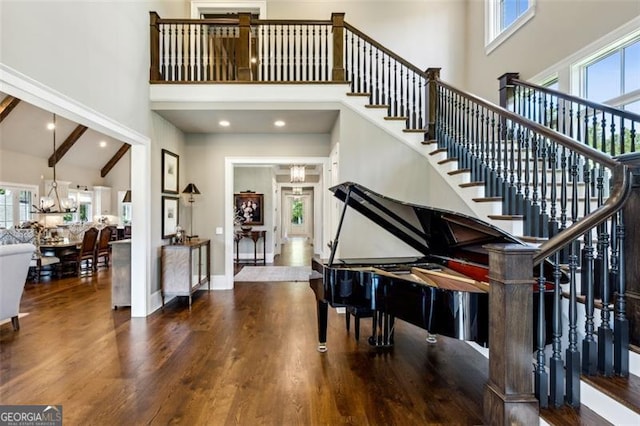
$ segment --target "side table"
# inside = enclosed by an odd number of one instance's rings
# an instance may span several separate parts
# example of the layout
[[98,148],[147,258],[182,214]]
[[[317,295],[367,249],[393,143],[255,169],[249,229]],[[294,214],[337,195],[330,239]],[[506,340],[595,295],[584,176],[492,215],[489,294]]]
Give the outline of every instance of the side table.
[[[258,264],[258,260],[262,260],[262,264],[266,266],[266,230],[259,230],[255,231],[237,231],[234,236],[235,243],[236,247],[236,264],[240,264],[239,251],[239,244],[242,239],[247,238],[252,240],[254,245],[254,251],[253,264],[256,265]],[[262,239],[262,259],[257,258],[257,247],[259,239]]]

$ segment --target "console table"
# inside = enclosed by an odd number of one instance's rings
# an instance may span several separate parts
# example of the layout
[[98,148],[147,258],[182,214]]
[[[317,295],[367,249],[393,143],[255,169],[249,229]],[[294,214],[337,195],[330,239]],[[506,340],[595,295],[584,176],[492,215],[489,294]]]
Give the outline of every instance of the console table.
[[[262,260],[262,264],[265,265],[266,263],[266,230],[259,230],[255,231],[237,231],[234,236],[235,243],[236,247],[236,263],[239,264],[240,263],[239,252],[239,244],[242,239],[247,238],[252,240],[254,245],[254,251],[253,264],[257,265],[259,260]],[[257,247],[259,239],[262,239],[262,258],[260,259],[257,256]]]
[[210,291],[210,240],[206,239],[202,240],[193,239],[183,244],[167,245],[162,246],[161,264],[162,302],[164,307],[165,297],[169,295],[180,296],[187,296],[189,299],[189,308],[191,310],[192,294],[199,289],[204,283],[208,283],[208,288]]

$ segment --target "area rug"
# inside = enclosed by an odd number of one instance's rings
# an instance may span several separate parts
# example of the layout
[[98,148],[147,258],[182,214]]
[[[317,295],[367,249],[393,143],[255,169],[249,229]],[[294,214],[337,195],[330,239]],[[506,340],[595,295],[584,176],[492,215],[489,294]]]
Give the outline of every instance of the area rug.
[[239,273],[234,276],[234,282],[243,282],[294,281],[308,281],[311,270],[310,266],[296,266],[292,267],[286,266],[266,266],[262,267],[258,266],[245,266]]

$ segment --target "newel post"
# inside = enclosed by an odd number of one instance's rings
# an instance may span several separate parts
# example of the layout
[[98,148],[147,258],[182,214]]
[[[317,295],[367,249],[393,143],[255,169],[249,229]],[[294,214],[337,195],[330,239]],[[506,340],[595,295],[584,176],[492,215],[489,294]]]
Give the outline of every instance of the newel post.
[[489,378],[484,393],[484,421],[490,425],[524,425],[539,424],[539,404],[533,393],[532,372],[533,312],[533,300],[532,293],[534,284],[533,269],[533,258],[536,248],[513,244],[485,246],[489,253],[489,278],[490,282],[489,305]]
[[236,55],[237,53],[237,79],[240,81],[252,81],[251,62],[250,54],[251,55],[250,43],[251,31],[251,13],[239,13],[239,36],[237,42]]
[[440,72],[441,68],[429,68],[425,71],[427,75],[427,91],[426,95],[427,103],[427,126],[426,131],[428,140],[432,140],[436,138],[435,132],[436,128],[438,97],[437,82],[440,78]]
[[345,82],[344,53],[344,19],[345,13],[332,13],[333,52],[332,81],[341,82]]
[[160,39],[160,31],[158,25],[159,16],[156,12],[152,11],[150,13],[150,81],[156,81],[163,80],[160,71],[159,53]]
[[514,85],[512,81],[514,79],[519,79],[519,73],[509,72],[502,75],[498,78],[499,82],[499,103],[502,108],[507,108],[508,103],[509,99],[513,98],[514,94]]

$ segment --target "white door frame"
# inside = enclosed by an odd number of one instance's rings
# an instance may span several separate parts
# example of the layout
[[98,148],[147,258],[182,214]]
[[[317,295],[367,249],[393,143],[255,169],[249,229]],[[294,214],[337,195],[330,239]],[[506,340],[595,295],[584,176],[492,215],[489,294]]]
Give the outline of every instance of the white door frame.
[[[229,208],[225,209],[224,228],[225,263],[224,282],[222,289],[234,289],[233,277],[234,273],[234,242],[233,238],[234,228],[232,212],[234,189],[234,166],[239,165],[274,165],[313,164],[322,166],[322,172],[319,183],[308,184],[314,187],[314,202],[317,206],[314,210],[314,240],[314,246],[320,249],[326,245],[323,240],[325,223],[323,214],[326,210],[324,205],[323,188],[327,187],[323,183],[329,169],[330,161],[329,157],[225,157],[225,187],[224,202]],[[282,185],[289,186],[291,185],[279,183],[277,188],[281,194]]]

